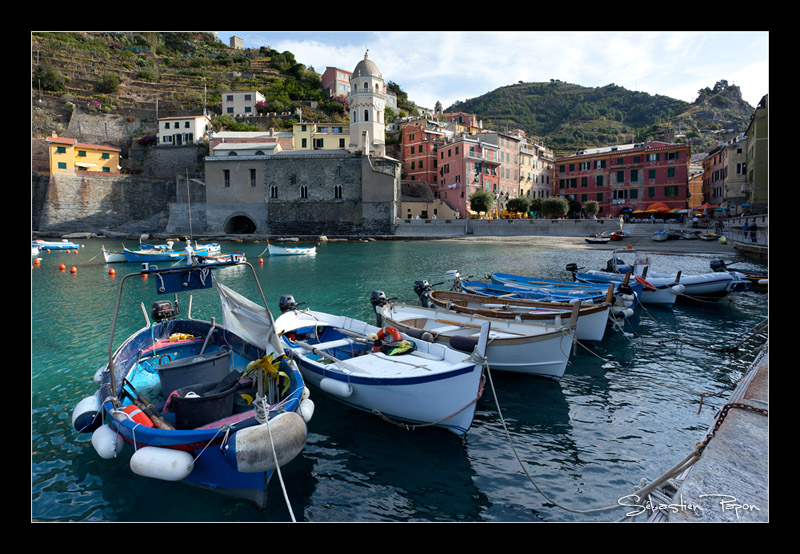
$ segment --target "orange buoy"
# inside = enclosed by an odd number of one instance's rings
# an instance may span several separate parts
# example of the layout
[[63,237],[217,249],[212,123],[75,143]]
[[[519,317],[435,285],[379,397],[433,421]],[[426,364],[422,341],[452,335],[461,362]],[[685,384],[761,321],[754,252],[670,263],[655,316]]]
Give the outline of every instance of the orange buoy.
[[34,258],[34,265],[39,265],[41,264],[41,260],[40,258],[36,258],[35,260]]
[[59,269],[63,271],[64,270],[66,269],[64,264],[62,264],[64,263],[60,264]]
[[111,275],[114,275],[115,274],[115,270],[112,268],[110,268],[108,273]]
[[259,258],[259,263],[262,264],[263,264],[263,258]]
[[71,274],[72,273],[76,273],[77,271],[76,267],[74,266],[73,265],[70,269]]

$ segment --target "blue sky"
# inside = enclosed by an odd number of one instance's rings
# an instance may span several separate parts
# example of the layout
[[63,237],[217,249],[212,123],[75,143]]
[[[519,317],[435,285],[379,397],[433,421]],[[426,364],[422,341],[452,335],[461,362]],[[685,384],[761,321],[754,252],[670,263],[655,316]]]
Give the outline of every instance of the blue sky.
[[599,87],[613,83],[630,90],[662,95],[691,102],[696,99],[698,91],[723,79],[740,87],[744,100],[754,107],[768,91],[769,31],[763,31],[454,31],[354,31],[346,32],[304,31],[216,31],[221,40],[227,44],[231,35],[242,37],[246,48],[270,47],[275,50],[292,52],[298,61],[322,73],[328,65],[352,71],[367,50],[386,80],[396,82],[416,104],[432,109],[437,100],[446,108],[454,102],[479,96],[500,87],[519,82],[543,82],[554,79],[589,87]]

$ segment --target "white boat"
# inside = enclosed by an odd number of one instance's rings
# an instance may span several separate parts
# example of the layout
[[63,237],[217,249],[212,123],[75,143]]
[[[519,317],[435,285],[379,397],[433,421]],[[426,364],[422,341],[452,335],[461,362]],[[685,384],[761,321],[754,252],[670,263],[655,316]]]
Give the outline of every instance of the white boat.
[[[483,359],[489,331],[487,324],[480,332],[480,337],[463,351],[440,344],[414,339],[395,330],[387,330],[354,319],[308,310],[299,310],[291,295],[280,298],[282,315],[275,320],[275,327],[285,344],[285,350],[296,362],[305,380],[341,403],[400,423],[404,426],[438,426],[459,435],[465,434],[471,425],[483,382]],[[399,340],[393,344],[384,343],[389,337]]]
[[[454,291],[430,290],[418,293],[424,306],[435,307],[460,313],[478,315],[487,317],[539,323],[551,325],[562,325],[570,320],[575,304],[567,303],[543,302],[532,300],[495,297],[489,297]],[[588,343],[596,343],[602,341],[609,323],[615,286],[611,283],[605,302],[594,304],[578,304],[578,318],[575,337],[580,341]]]
[[127,258],[124,252],[116,251],[110,251],[105,249],[104,245],[101,245],[101,249],[106,263],[111,263],[126,262]]
[[[621,281],[629,271],[644,288],[641,297],[643,303],[671,305],[680,297],[710,299],[721,298],[732,292],[739,292],[749,290],[750,284],[745,275],[737,272],[711,272],[703,274],[685,275],[681,272],[673,273],[662,273],[650,271],[649,260],[632,249],[614,250],[613,256],[608,262],[605,270],[590,270],[580,273],[574,272],[575,279],[583,282],[602,283]],[[632,264],[628,264],[620,257],[633,255],[634,259]]]
[[315,246],[306,247],[300,246],[296,246],[292,247],[272,245],[268,240],[268,247],[270,256],[299,255],[316,255],[317,251]]
[[558,379],[562,377],[567,366],[574,341],[579,306],[576,304],[568,322],[562,325],[548,325],[540,323],[491,318],[470,314],[459,313],[437,308],[426,308],[386,302],[383,306],[375,305],[380,325],[389,325],[407,334],[427,340],[449,343],[463,339],[473,339],[484,324],[490,323],[491,327],[486,355],[488,365],[492,369]]
[[66,250],[79,249],[79,245],[64,239],[61,241],[47,241],[40,239],[32,240],[32,247],[37,247],[40,251],[55,250]]

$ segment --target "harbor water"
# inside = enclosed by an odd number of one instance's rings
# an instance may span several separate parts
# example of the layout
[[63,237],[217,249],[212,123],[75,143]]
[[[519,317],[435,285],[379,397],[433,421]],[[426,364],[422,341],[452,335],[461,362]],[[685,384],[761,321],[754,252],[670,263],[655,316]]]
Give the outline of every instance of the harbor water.
[[[75,433],[70,422],[74,405],[97,390],[92,374],[108,361],[110,329],[120,281],[125,274],[138,271],[140,264],[104,263],[100,248],[122,249],[118,241],[86,239],[78,252],[43,252],[31,272],[31,520],[39,522],[285,522],[292,518],[303,522],[609,522],[624,518],[618,501],[658,477],[687,455],[701,438],[767,338],[768,296],[762,292],[737,293],[717,302],[681,301],[671,308],[645,307],[639,337],[609,330],[601,345],[577,347],[560,382],[492,371],[469,432],[462,438],[436,428],[403,429],[370,414],[352,410],[312,389],[315,411],[304,452],[271,481],[268,507],[262,511],[247,503],[175,483],[139,477],[129,470],[130,447],[115,460],[102,460],[91,447],[90,436]],[[414,280],[443,281],[448,269],[479,281],[492,270],[568,280],[567,263],[600,270],[612,253],[607,250],[570,250],[513,244],[448,241],[323,242],[316,257],[269,257],[264,242],[222,242],[222,252],[244,252],[256,271],[271,312],[277,318],[279,296],[289,294],[309,308],[375,322],[369,294],[378,289],[396,300],[418,305],[413,289]],[[155,283],[138,276],[122,295],[113,348],[146,323],[139,302],[148,310],[157,298]],[[652,271],[705,273],[716,256],[708,254],[650,254]],[[216,272],[217,279],[255,301],[261,301],[246,267],[229,267]],[[193,317],[222,321],[215,290],[196,292],[191,307]],[[724,259],[741,268],[766,269],[736,257]],[[183,317],[191,306],[181,303]]]

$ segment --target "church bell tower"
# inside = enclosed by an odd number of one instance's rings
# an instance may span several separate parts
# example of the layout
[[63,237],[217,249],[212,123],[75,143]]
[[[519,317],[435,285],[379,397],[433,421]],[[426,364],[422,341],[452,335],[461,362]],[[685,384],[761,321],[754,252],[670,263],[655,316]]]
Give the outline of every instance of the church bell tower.
[[352,73],[350,92],[348,98],[350,106],[350,133],[349,150],[352,152],[361,150],[364,154],[381,156],[385,155],[385,110],[387,97],[385,84],[381,73],[375,64],[368,57],[368,53],[365,53],[364,59],[359,62]]

